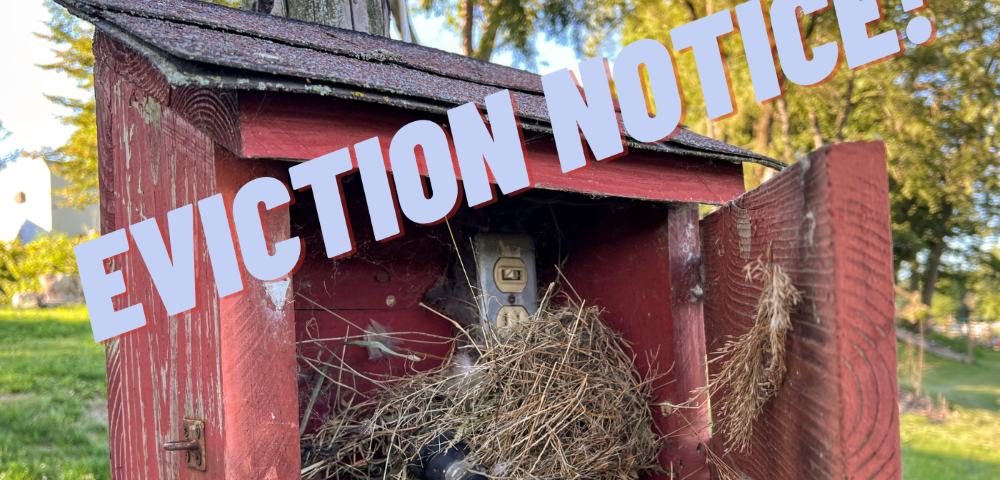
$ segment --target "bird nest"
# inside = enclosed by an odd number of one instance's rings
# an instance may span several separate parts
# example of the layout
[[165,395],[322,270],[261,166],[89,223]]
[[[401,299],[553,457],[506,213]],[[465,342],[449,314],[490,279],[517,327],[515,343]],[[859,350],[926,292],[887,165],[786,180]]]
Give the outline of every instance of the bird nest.
[[384,381],[367,401],[339,410],[315,432],[302,437],[304,478],[376,478],[395,479],[418,478],[414,471],[430,444],[444,443],[467,454],[463,464],[468,473],[494,478],[541,479],[631,479],[660,469],[657,460],[662,443],[649,411],[655,383],[662,377],[654,372],[640,377],[629,345],[600,318],[601,310],[570,303],[562,307],[542,307],[533,318],[507,329],[462,330],[451,356],[439,369]]

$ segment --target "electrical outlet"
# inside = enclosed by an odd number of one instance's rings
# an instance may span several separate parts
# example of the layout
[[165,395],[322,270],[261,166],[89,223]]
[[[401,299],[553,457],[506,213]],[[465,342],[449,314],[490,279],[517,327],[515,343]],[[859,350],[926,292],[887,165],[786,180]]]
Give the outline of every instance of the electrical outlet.
[[516,323],[525,320],[537,310],[537,283],[534,248],[534,242],[530,236],[524,235],[479,234],[474,237],[474,250],[478,275],[477,279],[482,295],[479,300],[481,318],[500,327],[511,326]]

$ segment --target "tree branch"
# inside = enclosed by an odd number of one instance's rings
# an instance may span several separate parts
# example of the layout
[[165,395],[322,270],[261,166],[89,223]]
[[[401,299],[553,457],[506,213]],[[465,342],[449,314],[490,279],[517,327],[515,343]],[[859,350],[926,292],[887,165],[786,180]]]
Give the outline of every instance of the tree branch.
[[496,40],[497,33],[500,27],[503,22],[502,15],[498,14],[504,0],[498,0],[487,13],[487,23],[480,38],[480,42],[479,47],[473,56],[482,60],[489,61],[492,55]]
[[821,131],[819,126],[818,119],[814,111],[809,111],[810,126],[812,131],[814,144],[814,148],[817,149],[821,148],[824,144]]
[[683,0],[682,2],[688,11],[690,17],[690,21],[697,20],[699,18],[695,9],[694,5],[691,0]]
[[843,103],[843,107],[838,114],[835,121],[835,133],[837,142],[845,142],[843,131],[854,105],[852,101],[852,97],[855,84],[856,74],[854,70],[851,70],[846,91],[844,95]]

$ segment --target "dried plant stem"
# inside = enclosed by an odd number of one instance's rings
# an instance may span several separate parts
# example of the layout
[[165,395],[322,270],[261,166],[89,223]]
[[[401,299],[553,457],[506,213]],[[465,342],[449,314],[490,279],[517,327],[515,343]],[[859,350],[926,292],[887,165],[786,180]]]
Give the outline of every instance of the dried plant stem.
[[649,401],[661,376],[654,371],[641,379],[629,348],[620,335],[601,322],[599,309],[571,303],[565,307],[541,309],[534,319],[506,332],[483,332],[479,356],[474,360],[464,353],[457,353],[439,369],[384,381],[364,403],[340,410],[317,431],[302,438],[304,478],[364,478],[407,479],[407,469],[423,446],[446,432],[470,448],[472,462],[492,478],[555,480],[575,478],[633,479],[646,472],[659,471],[658,457],[662,438],[654,429]]
[[727,449],[732,448],[741,453],[749,453],[753,431],[753,424],[766,402],[776,394],[786,375],[786,337],[792,326],[790,315],[791,308],[801,301],[801,295],[782,268],[771,260],[770,249],[766,259],[760,258],[745,268],[747,282],[763,282],[763,287],[758,304],[754,324],[748,332],[738,338],[731,339],[715,355],[712,361],[722,361],[718,372],[711,377],[708,386],[697,393],[710,392],[716,400],[712,407],[717,426],[724,432],[728,442]]

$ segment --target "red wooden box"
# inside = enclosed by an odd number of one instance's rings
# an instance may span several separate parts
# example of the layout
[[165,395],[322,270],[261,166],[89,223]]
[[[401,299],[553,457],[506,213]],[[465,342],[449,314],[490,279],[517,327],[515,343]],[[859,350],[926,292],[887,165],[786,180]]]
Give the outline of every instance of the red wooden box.
[[[641,370],[670,371],[658,399],[679,403],[707,381],[706,355],[751,326],[760,286],[744,281],[742,268],[770,248],[806,298],[794,311],[787,380],[757,422],[752,455],[725,455],[720,436],[712,434],[707,410],[653,411],[662,432],[673,432],[660,461],[677,479],[715,478],[706,451],[714,448],[728,463],[751,479],[894,478],[901,477],[887,180],[881,143],[835,145],[816,152],[744,196],[742,162],[783,167],[771,159],[685,131],[667,143],[649,146],[630,141],[628,156],[566,176],[559,168],[539,79],[534,74],[377,37],[190,1],[58,0],[94,25],[100,161],[102,230],[104,234],[221,192],[228,203],[245,182],[264,175],[287,181],[287,167],[379,135],[384,149],[397,129],[418,118],[446,123],[446,110],[508,88],[517,101],[536,188],[474,211],[463,206],[447,224],[427,227],[404,223],[405,236],[380,244],[371,237],[359,180],[345,177],[344,188],[358,249],[354,255],[332,262],[324,255],[309,192],[297,195],[293,207],[264,213],[270,241],[304,237],[307,251],[303,267],[289,280],[268,284],[244,275],[245,292],[219,300],[213,288],[200,288],[198,309],[168,318],[140,258],[126,255],[113,259],[112,268],[124,270],[129,292],[115,299],[119,309],[142,301],[149,326],[106,343],[113,479],[224,478],[284,479],[299,477],[303,371],[296,361],[296,341],[312,335],[337,336],[347,328],[324,308],[361,324],[374,319],[393,330],[450,334],[451,327],[418,305],[446,271],[452,252],[450,226],[459,242],[482,231],[529,233],[535,240],[540,279],[553,280],[559,263],[578,295],[607,309],[607,319],[635,345]],[[180,439],[185,418],[205,422],[205,471],[185,467],[183,455],[162,449],[163,442]],[[431,367],[434,361],[372,363],[360,347],[348,354],[356,368],[379,372]],[[198,235],[199,281],[213,285],[205,246]],[[698,204],[724,204],[720,210],[700,220]]]

